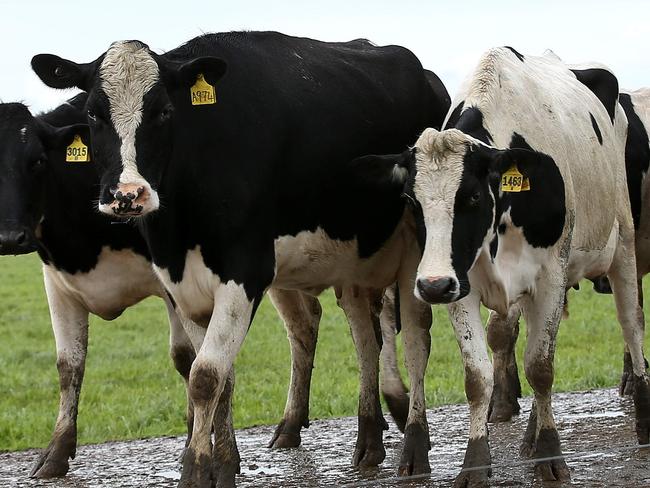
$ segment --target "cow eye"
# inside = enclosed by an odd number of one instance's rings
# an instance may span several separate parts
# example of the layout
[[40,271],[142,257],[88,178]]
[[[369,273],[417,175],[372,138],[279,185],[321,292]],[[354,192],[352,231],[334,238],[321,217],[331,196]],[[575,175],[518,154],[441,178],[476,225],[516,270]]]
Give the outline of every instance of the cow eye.
[[92,109],[88,109],[87,111],[87,115],[90,120],[96,123],[97,117],[95,113]]
[[46,158],[43,154],[42,156],[35,160],[31,162],[30,166],[30,170],[35,173],[37,173],[44,169],[46,164]]
[[477,190],[476,192],[475,192],[470,196],[469,201],[470,205],[476,205],[480,200],[481,196],[481,192]]
[[169,104],[163,108],[160,112],[159,116],[159,120],[161,123],[167,121],[171,116],[173,112],[173,105]]

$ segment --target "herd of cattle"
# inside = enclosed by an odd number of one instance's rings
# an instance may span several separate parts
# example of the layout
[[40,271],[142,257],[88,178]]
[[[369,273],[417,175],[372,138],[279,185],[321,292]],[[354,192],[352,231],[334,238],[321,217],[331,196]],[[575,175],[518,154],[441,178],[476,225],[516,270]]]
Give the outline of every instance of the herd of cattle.
[[[569,478],[553,416],[551,397],[557,329],[567,305],[567,291],[587,277],[599,291],[612,291],[626,346],[621,392],[633,395],[638,442],[647,445],[650,433],[650,383],[642,350],[644,331],[640,280],[650,269],[650,201],[644,179],[649,167],[650,89],[620,94],[617,79],[606,67],[596,63],[568,66],[550,51],[536,58],[507,47],[486,51],[451,103],[444,85],[408,50],[398,46],[378,47],[362,39],[344,43],[328,43],[271,32],[238,32],[202,35],[162,55],[138,41],[115,42],[93,62],[80,64],[46,53],[33,57],[32,68],[45,84],[54,88],[78,87],[83,92],[51,112],[34,116],[22,103],[0,104],[0,253],[5,254],[40,253],[55,338],[61,397],[54,435],[31,473],[43,479],[65,475],[76,450],[76,420],[88,342],[88,314],[111,320],[147,296],[160,296],[168,308],[172,361],[186,383],[188,431],[180,487],[234,486],[240,463],[232,422],[233,364],[263,295],[267,292],[285,324],[291,347],[291,381],[285,412],[270,447],[299,446],[301,428],[308,425],[309,391],[320,316],[319,293],[332,286],[351,327],[360,369],[358,433],[352,464],[372,467],[384,461],[383,431],[388,429],[380,407],[379,366],[382,362],[381,389],[404,438],[399,475],[430,472],[424,381],[430,348],[431,304],[446,304],[463,359],[470,425],[464,468],[456,479],[456,486],[484,486],[491,472],[487,423],[507,420],[519,411],[520,389],[514,352],[521,314],[528,324],[524,371],[535,393],[521,453],[537,459],[536,474],[546,480]],[[397,330],[403,341],[411,392],[406,391],[396,366],[395,343]],[[481,303],[492,311],[486,331],[479,314]]]

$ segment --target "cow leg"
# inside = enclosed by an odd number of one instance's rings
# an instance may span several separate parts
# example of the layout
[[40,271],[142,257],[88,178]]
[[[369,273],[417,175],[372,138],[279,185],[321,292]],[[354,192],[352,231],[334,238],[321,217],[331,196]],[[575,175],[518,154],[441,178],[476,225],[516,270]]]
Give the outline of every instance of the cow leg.
[[215,435],[212,456],[212,477],[213,481],[217,487],[227,487],[234,486],[235,475],[240,473],[240,457],[237,447],[232,415],[232,399],[235,383],[235,373],[233,367],[228,375],[214,416],[214,431]]
[[625,240],[623,234],[619,241],[608,275],[613,291],[617,312],[617,317],[622,329],[624,340],[629,351],[632,367],[633,397],[635,406],[636,428],[637,437],[640,444],[646,444],[650,442],[650,379],[646,372],[646,366],[642,351],[644,334],[644,318],[643,309],[639,306],[638,291],[638,284],[636,280],[636,266],[632,239]]
[[489,412],[489,422],[502,422],[511,420],[512,416],[518,414],[520,410],[518,400],[521,396],[521,388],[515,354],[515,347],[519,332],[519,320],[520,310],[516,305],[509,310],[508,315],[504,317],[495,312],[491,312],[488,323],[487,332],[488,343],[493,353],[494,385]]
[[430,472],[428,452],[431,448],[426,413],[426,404],[424,386],[426,368],[430,351],[430,329],[432,322],[431,307],[416,299],[413,292],[416,263],[410,271],[402,270],[398,284],[403,341],[406,367],[409,375],[410,387],[409,411],[406,423],[404,441],[398,472],[399,476],[406,476],[422,474]]
[[486,486],[491,473],[490,465],[491,459],[487,426],[489,405],[493,387],[493,368],[487,350],[486,335],[480,315],[480,298],[473,292],[464,299],[449,305],[449,315],[454,328],[456,338],[460,349],[465,371],[465,390],[469,406],[470,422],[468,446],[464,458],[463,469],[456,479],[454,485],[458,488]]
[[59,411],[54,431],[48,447],[42,452],[29,475],[36,478],[49,478],[65,476],[69,469],[69,459],[74,459],[76,453],[78,404],[84,374],[88,340],[88,311],[76,300],[61,291],[49,274],[48,268],[44,266],[44,278],[52,325],[55,338],[57,354],[57,366],[60,384],[60,394]]
[[377,466],[385,459],[385,450],[383,444],[383,431],[387,430],[388,426],[382,414],[379,393],[379,358],[381,346],[381,334],[379,326],[378,311],[374,309],[374,301],[378,301],[379,297],[378,293],[365,288],[350,287],[337,294],[338,298],[338,304],[344,311],[349,323],[356,349],[359,366],[360,384],[358,414],[358,427],[357,440],[353,457],[353,465],[362,467]]
[[[225,387],[232,368],[234,360],[242,344],[253,316],[254,302],[259,302],[260,297],[253,301],[249,299],[243,286],[230,281],[217,287],[215,292],[214,307],[203,343],[191,368],[189,385],[190,397],[194,405],[194,420],[192,437],[183,460],[183,468],[179,488],[210,488],[212,484],[212,448],[210,435],[220,396]],[[219,473],[218,487],[234,486],[234,474],[235,470],[231,469],[228,477]],[[215,435],[218,438],[225,435],[221,430],[229,427],[217,424]]]
[[187,401],[186,414],[187,436],[181,460],[190,441],[192,432],[194,409],[189,394],[189,378],[191,367],[196,355],[194,346],[190,338],[186,332],[184,322],[176,311],[171,300],[165,294],[164,299],[167,309],[170,326],[170,356],[178,373],[180,374],[185,384]]
[[[561,481],[570,479],[570,472],[562,456],[559,437],[553,415],[551,397],[554,374],[553,364],[557,333],[564,307],[565,289],[562,270],[554,267],[543,271],[539,278],[536,293],[537,300],[526,296],[523,311],[527,326],[527,345],[525,355],[525,370],[528,381],[534,391],[536,414],[531,413],[528,431],[535,429],[533,457],[546,459],[536,463],[536,474],[546,481]],[[560,457],[558,459],[547,460],[554,457]]]
[[380,378],[380,389],[387,404],[392,417],[401,432],[404,432],[409,409],[409,399],[408,392],[400,374],[397,361],[396,340],[397,329],[396,312],[396,286],[394,285],[385,290],[382,303],[382,308],[380,316],[380,324],[382,336],[382,346],[380,356],[380,362],[382,366]]
[[[634,391],[633,371],[631,354],[626,343],[624,351],[623,372],[619,387],[619,394],[622,396],[632,396]],[[637,283],[638,302],[641,312],[643,309],[643,295],[642,278],[638,278]],[[644,319],[641,324],[644,329]],[[646,369],[648,364],[646,359],[645,364]]]
[[283,320],[290,344],[292,364],[290,385],[282,421],[278,425],[268,447],[279,448],[287,448],[300,446],[301,441],[300,432],[302,427],[309,428],[309,402],[311,378],[319,326],[322,310],[320,304],[317,299],[296,291],[276,290],[271,289],[268,293],[272,302]]

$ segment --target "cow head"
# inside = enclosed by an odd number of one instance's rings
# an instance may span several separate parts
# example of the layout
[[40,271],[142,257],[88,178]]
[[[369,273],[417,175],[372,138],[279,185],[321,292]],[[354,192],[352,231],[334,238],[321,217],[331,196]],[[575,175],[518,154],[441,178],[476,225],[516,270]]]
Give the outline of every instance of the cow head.
[[50,165],[53,158],[64,158],[65,149],[73,141],[75,134],[87,134],[87,125],[78,125],[56,128],[38,118],[33,117],[28,108],[21,103],[7,103],[0,106],[0,254],[25,254],[36,250],[38,246],[37,229],[43,216],[47,179],[51,177]]
[[138,41],[120,41],[112,44],[107,52],[91,63],[79,64],[49,54],[37,55],[32,60],[32,67],[44,83],[55,88],[77,87],[88,92],[88,118],[96,161],[102,168],[101,189],[99,203],[100,211],[116,217],[137,217],[156,211],[160,205],[158,190],[173,149],[173,130],[178,104],[191,104],[190,90],[200,75],[213,86],[225,73],[226,65],[223,60],[212,57],[198,57],[183,63],[170,61],[154,53],[144,44]]
[[480,250],[490,243],[493,235],[501,175],[515,163],[525,177],[531,170],[531,164],[537,157],[535,152],[523,149],[498,150],[455,129],[439,132],[434,129],[426,129],[415,144],[410,158],[404,155],[373,160],[372,175],[378,175],[377,165],[384,165],[384,175],[376,181],[402,185],[404,194],[414,210],[415,216],[422,230],[420,238],[424,253],[418,267],[414,293],[419,299],[430,304],[454,302],[466,296],[470,290],[468,274],[478,257]]

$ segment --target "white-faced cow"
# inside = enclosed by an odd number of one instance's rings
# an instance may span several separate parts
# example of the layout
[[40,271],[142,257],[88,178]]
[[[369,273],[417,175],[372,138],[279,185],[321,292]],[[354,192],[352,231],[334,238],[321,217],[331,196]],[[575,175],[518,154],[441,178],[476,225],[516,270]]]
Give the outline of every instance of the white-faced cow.
[[[639,305],[643,308],[643,291],[641,280],[650,270],[650,190],[646,176],[650,163],[649,129],[650,125],[650,89],[641,89],[634,91],[622,91],[619,95],[619,101],[629,122],[625,147],[625,160],[628,192],[635,230],[635,247],[639,301]],[[487,332],[488,343],[493,351],[494,379],[494,387],[490,409],[490,422],[507,421],[521,410],[518,401],[521,394],[514,348],[519,330],[518,321],[519,315],[514,308],[510,313],[510,317],[503,317],[495,313],[491,314]],[[619,389],[620,395],[632,395],[634,382],[631,356],[626,346],[623,362],[624,366]],[[599,293],[613,293],[605,274],[604,275],[594,280],[594,289]],[[585,66],[571,67],[579,75],[587,69]],[[596,138],[601,138],[602,134],[595,131]]]
[[393,158],[383,174],[401,174],[422,230],[424,253],[418,268],[414,293],[426,303],[447,303],[465,367],[465,387],[470,409],[469,441],[464,463],[465,468],[456,480],[456,486],[478,486],[486,483],[490,461],[487,422],[494,375],[479,311],[481,302],[504,317],[512,307],[520,307],[527,324],[528,339],[525,356],[525,373],[536,395],[523,450],[538,458],[535,469],[545,479],[567,479],[570,473],[563,459],[551,404],[555,342],[567,288],[582,279],[607,274],[614,290],[619,322],[631,354],[634,375],[637,439],[647,444],[650,421],[650,391],[642,354],[642,313],[637,302],[633,223],[626,189],[624,151],[627,123],[618,103],[618,81],[607,69],[595,68],[576,74],[554,56],[525,57],[509,47],[489,50],[463,86],[443,132],[432,129],[424,131],[410,154]]
[[[99,179],[89,143],[85,104],[87,96],[84,92],[52,112],[34,117],[23,104],[0,104],[0,165],[3,171],[0,177],[0,255],[15,255],[37,251],[42,259],[47,294],[56,342],[61,398],[56,426],[49,446],[40,456],[31,474],[36,477],[47,478],[65,475],[76,450],[76,420],[87,351],[88,315],[92,313],[108,320],[114,319],[130,306],[151,295],[160,296],[166,304],[170,322],[170,354],[177,369],[187,383],[196,345],[191,343],[183,328],[197,327],[187,320],[182,323],[170,299],[151,268],[150,254],[140,232],[131,225],[115,222],[97,212],[94,206]],[[271,290],[270,298],[285,323],[290,341],[292,356],[291,382],[284,415],[271,441],[272,447],[293,447],[300,444],[300,429],[308,424],[310,382],[321,310],[317,299],[295,291]],[[387,295],[382,311],[381,326],[385,344],[382,350],[382,391],[400,428],[404,429],[408,399],[396,366],[392,296]],[[188,401],[188,434],[192,431],[193,417],[192,403]]]
[[[262,297],[269,287],[317,293],[333,285],[350,321],[361,364],[361,390],[358,439],[354,461],[373,465],[383,460],[382,430],[385,426],[376,389],[380,335],[372,320],[373,303],[383,287],[399,282],[402,331],[411,386],[410,402],[400,473],[427,472],[429,443],[423,384],[429,349],[430,307],[414,299],[411,291],[420,251],[413,237],[414,223],[402,218],[405,206],[399,190],[358,185],[358,168],[348,162],[364,154],[400,151],[427,126],[439,125],[444,98],[433,91],[419,61],[410,51],[398,46],[376,47],[361,39],[347,43],[328,43],[271,32],[234,32],[201,36],[161,56],[139,41],[116,42],[95,61],[81,65],[52,55],[35,56],[31,66],[46,84],[55,88],[78,87],[88,92],[88,114],[96,160],[104,167],[99,209],[109,215],[137,219],[151,252],[156,272],[184,314],[205,328],[205,336],[190,373],[189,392],[195,408],[193,436],[184,458],[180,487],[232,486],[239,462],[234,436],[221,412],[232,394],[232,365]],[[217,439],[213,450],[210,435],[214,412]]]

